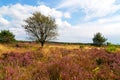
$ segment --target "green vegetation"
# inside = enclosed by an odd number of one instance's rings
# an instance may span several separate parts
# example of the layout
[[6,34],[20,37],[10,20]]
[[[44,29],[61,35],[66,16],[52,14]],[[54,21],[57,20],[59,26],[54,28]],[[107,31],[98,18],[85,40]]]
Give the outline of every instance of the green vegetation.
[[109,46],[107,46],[106,51],[112,53],[116,52],[118,49],[118,47],[113,45]]
[[26,25],[23,26],[26,31],[30,36],[30,38],[41,43],[42,48],[43,47],[45,42],[51,40],[55,38],[57,34],[57,25],[55,23],[55,19],[54,19],[51,17],[42,15],[40,12],[37,12],[33,13],[33,15],[25,20],[26,24]]
[[8,30],[2,30],[0,33],[0,42],[3,43],[10,43],[15,42],[15,36],[12,34],[14,33],[12,33]]
[[107,39],[106,38],[105,39],[103,35],[102,37],[102,34],[98,32],[98,33],[95,34],[93,38],[93,44],[97,46],[101,46],[105,43]]

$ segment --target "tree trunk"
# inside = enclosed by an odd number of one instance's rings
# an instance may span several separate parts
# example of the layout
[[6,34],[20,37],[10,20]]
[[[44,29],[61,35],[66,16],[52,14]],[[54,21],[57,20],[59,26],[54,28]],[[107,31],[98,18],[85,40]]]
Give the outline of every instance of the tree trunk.
[[43,47],[45,42],[41,42],[41,47]]

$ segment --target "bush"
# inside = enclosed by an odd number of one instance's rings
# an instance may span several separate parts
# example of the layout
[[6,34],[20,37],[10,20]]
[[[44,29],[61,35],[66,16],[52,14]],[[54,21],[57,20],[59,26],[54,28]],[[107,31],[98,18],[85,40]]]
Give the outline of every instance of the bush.
[[15,42],[15,36],[12,34],[14,33],[12,33],[8,30],[2,30],[0,33],[0,42],[3,43],[10,43]]
[[107,42],[107,46],[111,46],[112,44],[113,43]]
[[107,52],[116,52],[117,51],[117,47],[115,46],[108,46],[106,49]]
[[102,34],[98,32],[98,33],[95,34],[93,38],[93,44],[97,46],[99,46],[103,45],[106,41],[107,39],[103,37],[105,36],[102,36]]

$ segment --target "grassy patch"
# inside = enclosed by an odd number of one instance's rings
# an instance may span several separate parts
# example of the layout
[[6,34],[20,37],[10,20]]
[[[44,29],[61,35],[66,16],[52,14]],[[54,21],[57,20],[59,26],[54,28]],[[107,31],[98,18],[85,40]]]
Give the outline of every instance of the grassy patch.
[[106,49],[107,52],[113,53],[117,51],[118,49],[118,47],[114,46],[108,46]]

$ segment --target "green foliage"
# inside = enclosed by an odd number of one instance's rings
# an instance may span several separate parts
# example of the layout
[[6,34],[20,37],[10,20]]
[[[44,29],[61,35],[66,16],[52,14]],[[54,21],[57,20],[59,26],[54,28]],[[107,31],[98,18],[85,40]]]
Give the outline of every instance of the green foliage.
[[96,60],[97,65],[102,65],[100,64],[104,63],[103,59],[99,58],[97,59]]
[[23,26],[26,31],[30,36],[31,39],[34,40],[35,40],[41,43],[42,48],[43,47],[45,42],[53,39],[56,38],[57,34],[57,25],[55,23],[55,19],[51,18],[53,17],[47,16],[46,16],[40,13],[40,12],[37,12],[33,13],[33,15],[25,20],[26,24],[26,25]]
[[99,46],[103,45],[106,41],[107,39],[103,37],[105,36],[102,36],[102,34],[98,32],[98,33],[95,34],[93,38],[93,44],[97,46]]
[[97,67],[96,68],[92,70],[95,74],[98,73],[98,72],[100,69],[101,68]]
[[116,52],[118,48],[115,46],[108,46],[106,49],[107,52]]
[[111,46],[112,44],[113,43],[107,42],[107,46]]
[[8,30],[2,30],[0,33],[0,42],[3,43],[10,43],[15,42],[15,36],[12,34],[14,33],[12,33]]
[[84,49],[85,47],[85,45],[80,45],[80,47],[79,45],[80,49]]

